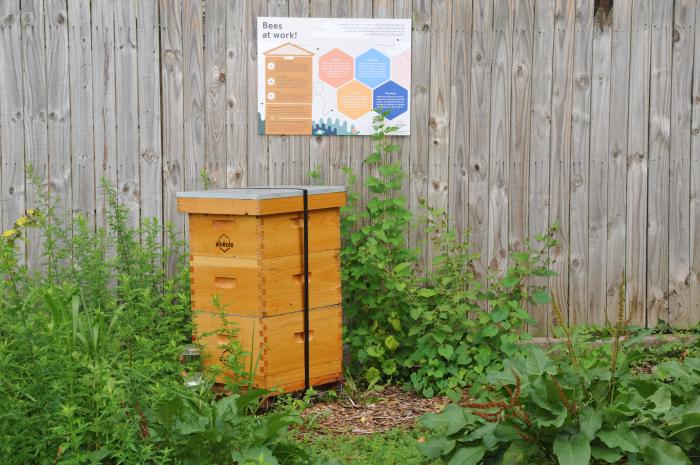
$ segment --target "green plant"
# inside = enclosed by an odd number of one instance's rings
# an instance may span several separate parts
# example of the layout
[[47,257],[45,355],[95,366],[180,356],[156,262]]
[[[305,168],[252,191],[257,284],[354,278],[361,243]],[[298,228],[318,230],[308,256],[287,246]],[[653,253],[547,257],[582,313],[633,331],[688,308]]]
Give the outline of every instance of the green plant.
[[[549,356],[541,349],[533,347],[505,361],[502,369],[492,370],[470,391],[475,398],[459,405],[450,405],[441,414],[427,414],[422,419],[422,425],[434,432],[433,437],[421,448],[428,457],[441,457],[451,464],[529,463],[566,465],[616,463],[660,465],[697,463],[700,458],[700,405],[696,394],[700,386],[700,358],[687,358],[683,361],[666,361],[656,366],[651,373],[638,373],[631,369],[627,355],[644,341],[638,335],[623,342],[616,329],[613,343],[597,347],[589,346],[579,333],[567,331],[563,336],[569,340],[567,353]],[[624,312],[619,312],[618,329],[624,325]]]
[[[188,266],[182,243],[168,226],[159,225],[155,220],[144,219],[138,227],[129,227],[129,213],[111,186],[102,183],[108,204],[106,225],[96,227],[88,217],[79,214],[71,221],[55,207],[60,203],[48,190],[40,189],[37,209],[28,210],[0,240],[0,404],[0,464],[129,464],[196,463],[231,464],[234,458],[210,455],[192,458],[190,440],[205,441],[214,449],[235,442],[237,452],[249,463],[297,463],[306,461],[278,441],[278,435],[294,415],[261,418],[251,415],[259,398],[239,395],[218,401],[205,383],[196,390],[185,388],[179,356],[183,344],[190,341],[192,335]],[[40,267],[28,269],[19,250],[25,245],[27,228],[37,228],[42,241],[27,245],[40,252]],[[167,272],[166,263],[175,265],[172,274]],[[237,352],[227,361],[236,364]]]
[[[442,392],[456,398],[461,396],[460,390],[488,366],[498,365],[504,356],[512,356],[527,336],[521,331],[531,320],[526,310],[527,302],[549,303],[547,290],[529,284],[532,276],[550,276],[548,250],[554,243],[554,228],[538,238],[537,247],[527,240],[522,250],[511,252],[509,268],[495,271],[488,277],[489,286],[484,286],[473,271],[478,255],[470,252],[467,240],[459,239],[449,225],[445,214],[426,205],[429,237],[435,245],[436,257],[426,275],[419,267],[417,252],[406,245],[406,234],[413,218],[401,193],[404,174],[400,164],[383,161],[400,148],[386,139],[397,128],[387,127],[384,114],[378,113],[375,118],[374,151],[364,162],[377,174],[366,177],[365,186],[370,194],[365,208],[360,209],[358,202],[359,195],[351,192],[342,222],[342,232],[346,241],[341,252],[345,312],[349,323],[345,340],[354,358],[354,368],[362,371],[369,385],[391,381],[407,382],[408,386],[429,397]],[[349,173],[351,186],[356,179]]]

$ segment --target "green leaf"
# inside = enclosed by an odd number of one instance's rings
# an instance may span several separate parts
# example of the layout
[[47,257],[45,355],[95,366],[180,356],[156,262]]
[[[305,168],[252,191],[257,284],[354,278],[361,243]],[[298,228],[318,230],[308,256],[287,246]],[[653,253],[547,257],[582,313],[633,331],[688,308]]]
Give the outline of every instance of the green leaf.
[[452,355],[454,352],[454,350],[452,346],[448,344],[446,344],[438,347],[438,353],[445,358],[449,360]]
[[387,336],[384,342],[385,346],[391,351],[395,351],[400,345],[398,341],[393,335],[388,335],[390,336]]
[[621,459],[622,455],[621,451],[611,449],[601,445],[591,445],[591,453],[592,457],[598,460],[602,460],[608,463],[617,463]]
[[490,325],[485,327],[480,331],[479,335],[486,338],[492,337],[498,334],[499,331],[497,326],[494,325]]
[[655,405],[655,409],[654,407],[653,412],[658,413],[664,413],[671,409],[672,404],[671,399],[671,393],[670,389],[666,386],[662,386],[649,398]]
[[556,438],[553,444],[553,451],[560,465],[588,465],[590,461],[591,451],[589,439],[582,433],[578,433],[572,436],[567,436],[561,435]]
[[545,305],[551,303],[552,300],[549,292],[545,290],[537,290],[531,294],[531,299],[534,304],[541,305]]
[[501,283],[500,283],[502,287],[507,288],[511,288],[515,286],[520,282],[519,278],[515,277],[507,277],[503,279],[502,278]]
[[435,296],[437,294],[435,290],[428,288],[424,288],[419,290],[417,294],[421,297],[427,298]]
[[436,458],[449,453],[454,449],[456,442],[455,440],[451,440],[444,438],[433,438],[424,443],[418,445],[420,451],[425,455],[430,458]]
[[396,362],[392,359],[387,359],[389,360],[384,360],[382,363],[382,370],[386,375],[390,376],[396,373],[397,369]]
[[691,431],[700,429],[700,412],[687,412],[669,421],[668,424],[670,431],[668,438],[670,438],[678,434],[684,434]]
[[579,419],[581,432],[582,431],[589,440],[594,440],[596,433],[601,429],[603,418],[602,410],[594,409],[588,405],[581,410]]
[[687,456],[680,447],[665,440],[658,438],[650,438],[646,443],[642,451],[643,455],[649,463],[657,465],[691,465],[691,462]]
[[622,423],[614,430],[609,430],[599,431],[596,436],[606,444],[609,448],[619,448],[624,451],[634,453],[639,452],[639,439],[635,433],[630,429],[628,423]]
[[535,445],[521,441],[513,441],[503,455],[501,462],[503,465],[518,464],[524,464],[528,462],[534,451]]
[[466,419],[462,408],[455,404],[450,404],[439,414],[430,413],[423,415],[420,420],[421,425],[430,430],[435,431],[444,431],[446,435],[451,435],[461,430],[466,424]]
[[487,449],[483,446],[475,446],[473,447],[465,447],[461,448],[456,452],[448,463],[448,465],[477,465],[481,461]]

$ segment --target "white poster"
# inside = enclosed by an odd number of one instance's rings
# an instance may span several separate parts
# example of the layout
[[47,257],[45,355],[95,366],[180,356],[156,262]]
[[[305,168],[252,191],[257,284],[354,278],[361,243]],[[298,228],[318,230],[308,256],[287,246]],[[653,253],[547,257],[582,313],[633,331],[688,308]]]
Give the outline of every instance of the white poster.
[[411,19],[364,19],[257,17],[258,81],[258,129],[260,134],[345,135],[372,135],[373,108],[387,112],[388,125],[399,127],[396,135],[410,135],[411,23]]

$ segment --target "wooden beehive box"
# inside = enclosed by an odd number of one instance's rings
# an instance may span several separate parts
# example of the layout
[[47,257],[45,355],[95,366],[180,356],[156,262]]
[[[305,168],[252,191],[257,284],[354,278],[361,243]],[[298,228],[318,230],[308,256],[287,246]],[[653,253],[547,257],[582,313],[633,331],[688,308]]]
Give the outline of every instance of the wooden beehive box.
[[[228,342],[222,318],[238,327],[238,338],[244,350],[253,354],[256,386],[288,392],[304,387],[304,312],[303,195],[299,187],[288,187],[214,190],[178,193],[178,209],[189,215],[191,288],[195,322],[204,347],[205,366],[221,365],[226,355],[222,349]],[[309,378],[311,386],[339,380],[342,375],[342,312],[341,307],[339,210],[346,200],[344,187],[308,186],[309,288]],[[221,305],[214,305],[215,296]],[[220,379],[229,374],[224,371]]]

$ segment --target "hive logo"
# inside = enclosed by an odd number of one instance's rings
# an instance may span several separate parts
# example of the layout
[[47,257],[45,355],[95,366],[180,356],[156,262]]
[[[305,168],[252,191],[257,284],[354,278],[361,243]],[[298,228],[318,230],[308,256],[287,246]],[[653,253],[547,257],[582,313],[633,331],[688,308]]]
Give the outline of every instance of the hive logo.
[[234,244],[226,234],[222,234],[217,240],[215,244],[218,249],[225,253],[229,250],[234,246]]

